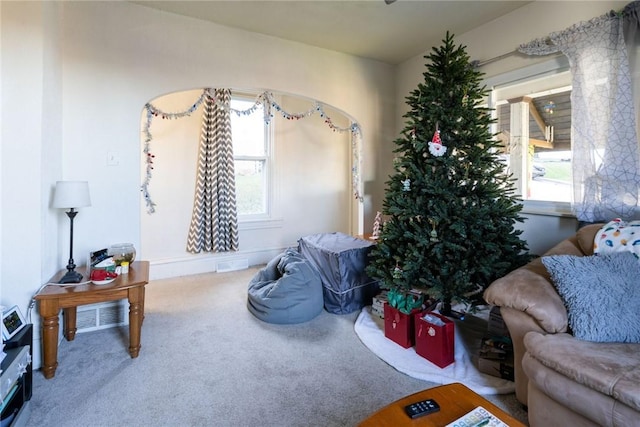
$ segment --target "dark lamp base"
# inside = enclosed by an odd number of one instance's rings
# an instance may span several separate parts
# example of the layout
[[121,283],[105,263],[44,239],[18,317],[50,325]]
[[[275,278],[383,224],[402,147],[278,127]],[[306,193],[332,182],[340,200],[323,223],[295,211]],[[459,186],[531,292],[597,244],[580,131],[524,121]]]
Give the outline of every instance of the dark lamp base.
[[82,274],[79,273],[74,270],[69,270],[60,280],[58,283],[62,284],[71,283],[80,283],[83,277]]

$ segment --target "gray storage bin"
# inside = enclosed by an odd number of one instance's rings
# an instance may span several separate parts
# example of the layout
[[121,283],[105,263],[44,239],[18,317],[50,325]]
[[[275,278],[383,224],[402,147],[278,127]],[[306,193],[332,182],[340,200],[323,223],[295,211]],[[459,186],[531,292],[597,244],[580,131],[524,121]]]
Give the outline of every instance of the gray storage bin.
[[363,307],[372,303],[372,299],[379,290],[378,283],[367,276],[365,270],[368,260],[368,254],[375,243],[337,232],[311,235],[303,237],[298,241],[298,251],[318,270],[323,286],[324,306],[327,311],[336,314],[346,314],[359,310]]

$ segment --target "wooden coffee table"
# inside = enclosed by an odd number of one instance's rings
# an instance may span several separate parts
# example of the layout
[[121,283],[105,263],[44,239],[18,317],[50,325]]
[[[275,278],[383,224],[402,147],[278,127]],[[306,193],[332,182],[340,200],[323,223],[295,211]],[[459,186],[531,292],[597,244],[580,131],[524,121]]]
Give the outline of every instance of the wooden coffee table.
[[[443,427],[461,417],[480,405],[511,427],[526,427],[522,423],[479,395],[460,383],[453,383],[428,389],[408,396],[398,400],[379,410],[361,423],[359,427],[383,427],[422,426]],[[440,405],[440,411],[414,419],[409,418],[404,411],[404,406],[426,399],[433,399]]]

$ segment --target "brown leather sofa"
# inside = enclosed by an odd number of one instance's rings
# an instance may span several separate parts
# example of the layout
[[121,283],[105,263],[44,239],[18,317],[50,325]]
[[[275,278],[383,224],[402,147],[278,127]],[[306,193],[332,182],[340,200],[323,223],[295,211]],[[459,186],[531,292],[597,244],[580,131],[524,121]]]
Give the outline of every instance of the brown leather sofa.
[[[516,396],[519,401],[528,407],[530,426],[640,426],[640,344],[618,343],[598,343],[585,341],[574,338],[568,329],[568,317],[564,304],[557,292],[541,259],[537,258],[492,283],[483,294],[488,303],[501,307],[501,313],[513,340],[514,352]],[[559,243],[543,255],[556,255],[563,254],[581,256],[592,255],[594,238],[602,224],[584,226],[573,236]]]

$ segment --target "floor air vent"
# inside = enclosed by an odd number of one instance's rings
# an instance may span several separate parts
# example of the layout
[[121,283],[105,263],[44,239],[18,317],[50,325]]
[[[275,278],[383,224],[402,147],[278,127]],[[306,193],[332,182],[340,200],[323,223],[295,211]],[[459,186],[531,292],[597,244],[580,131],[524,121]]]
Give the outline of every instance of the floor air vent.
[[129,305],[127,300],[126,300],[82,306],[77,307],[76,325],[77,329],[77,333],[87,332],[96,330],[109,328],[128,324],[128,307]]
[[238,259],[234,260],[219,262],[217,265],[216,272],[226,272],[240,270],[248,268],[248,259]]

